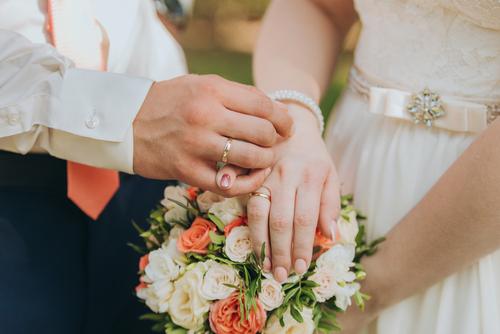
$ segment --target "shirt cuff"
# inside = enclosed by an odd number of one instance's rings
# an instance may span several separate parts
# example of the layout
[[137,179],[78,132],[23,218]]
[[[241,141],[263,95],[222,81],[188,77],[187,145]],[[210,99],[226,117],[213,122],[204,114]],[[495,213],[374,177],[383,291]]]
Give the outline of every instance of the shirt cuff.
[[153,82],[152,80],[120,74],[76,69],[69,69],[65,74],[59,96],[53,97],[55,105],[54,113],[51,117],[52,123],[48,126],[55,130],[54,135],[61,136],[60,140],[52,141],[62,146],[52,152],[62,158],[94,166],[108,168],[133,173],[133,133],[132,124]]

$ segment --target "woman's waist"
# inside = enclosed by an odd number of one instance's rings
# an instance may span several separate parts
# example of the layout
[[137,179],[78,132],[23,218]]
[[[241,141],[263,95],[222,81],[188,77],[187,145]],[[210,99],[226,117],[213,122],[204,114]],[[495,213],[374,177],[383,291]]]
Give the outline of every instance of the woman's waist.
[[368,102],[368,109],[372,113],[405,120],[431,127],[443,128],[452,131],[477,133],[483,130],[500,115],[500,98],[479,95],[455,93],[449,90],[440,91],[434,88],[432,80],[415,89],[410,83],[406,85],[370,74],[355,65],[351,71],[348,88],[359,97]]

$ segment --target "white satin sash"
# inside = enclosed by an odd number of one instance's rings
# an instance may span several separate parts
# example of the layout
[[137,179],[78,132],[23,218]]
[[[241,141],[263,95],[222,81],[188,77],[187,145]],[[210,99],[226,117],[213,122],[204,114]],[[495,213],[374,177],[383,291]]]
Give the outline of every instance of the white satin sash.
[[[483,131],[496,117],[500,115],[500,103],[496,104],[482,103],[475,101],[470,101],[464,98],[449,96],[441,96],[442,107],[445,111],[445,115],[432,121],[432,126],[458,132],[470,132],[475,133]],[[411,102],[413,93],[392,88],[386,88],[369,82],[359,69],[353,67],[350,77],[349,86],[351,90],[368,99],[369,103],[369,112],[390,117],[406,120],[413,122],[413,116],[408,112],[407,107]]]

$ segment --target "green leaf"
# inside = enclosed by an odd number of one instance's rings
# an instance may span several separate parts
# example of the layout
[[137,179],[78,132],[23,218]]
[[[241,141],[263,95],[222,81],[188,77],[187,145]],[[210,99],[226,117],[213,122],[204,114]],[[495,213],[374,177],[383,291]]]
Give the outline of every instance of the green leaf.
[[225,225],[223,221],[221,220],[215,215],[211,213],[208,213],[208,217],[217,227],[219,231],[223,232],[224,230]]
[[165,320],[165,316],[161,314],[151,313],[146,314],[142,315],[138,318],[141,320],[158,321],[163,321]]
[[210,239],[211,240],[213,244],[219,245],[223,245],[225,241],[225,237],[222,235],[216,234],[215,232],[211,231],[209,231],[209,235]]
[[146,250],[143,248],[132,243],[127,243],[127,245],[133,249],[133,250],[142,255],[146,254]]
[[301,285],[305,287],[307,287],[314,288],[319,286],[319,284],[313,281],[309,280],[305,280],[301,282]]
[[304,320],[300,312],[295,306],[293,303],[290,307],[290,313],[293,318],[299,323],[303,323]]
[[287,305],[289,302],[300,289],[299,285],[298,287],[297,285],[296,287],[292,289],[288,292],[286,294],[283,303],[285,305]]

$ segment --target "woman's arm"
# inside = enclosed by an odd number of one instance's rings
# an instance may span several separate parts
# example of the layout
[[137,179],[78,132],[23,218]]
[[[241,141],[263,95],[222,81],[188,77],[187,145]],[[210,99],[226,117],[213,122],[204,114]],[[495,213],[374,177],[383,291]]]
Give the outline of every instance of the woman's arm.
[[[306,271],[311,260],[315,232],[318,222],[324,234],[329,236],[333,220],[337,217],[339,208],[339,187],[335,168],[318,130],[317,120],[311,111],[297,105],[289,104],[289,112],[294,120],[295,132],[287,141],[281,143],[274,149],[276,156],[276,163],[264,185],[271,191],[272,204],[261,197],[252,197],[248,204],[249,224],[257,253],[263,242],[267,245],[265,264],[268,270],[273,268],[275,277],[280,281],[284,281],[292,268],[299,274]],[[268,93],[283,89],[296,90],[318,101],[330,82],[336,58],[341,49],[343,39],[356,17],[351,0],[275,0],[271,4],[264,21],[254,58],[254,73],[257,87]]]
[[469,265],[500,247],[500,146],[500,120],[497,120],[480,136],[448,170],[414,209],[397,225],[390,231],[385,242],[381,244],[378,252],[372,257],[366,258],[364,264],[368,277],[364,285],[364,290],[375,298],[367,303],[368,307],[366,315],[352,310],[340,321],[345,323],[348,328],[359,328],[360,319],[369,320],[382,310],[426,288]]
[[280,89],[291,89],[299,91],[318,101],[330,82],[336,59],[340,51],[344,37],[355,20],[356,16],[352,1],[340,0],[275,0],[271,4],[266,14],[254,56],[254,73],[256,86],[268,93]]

